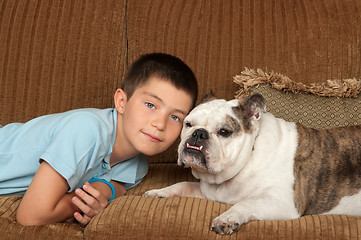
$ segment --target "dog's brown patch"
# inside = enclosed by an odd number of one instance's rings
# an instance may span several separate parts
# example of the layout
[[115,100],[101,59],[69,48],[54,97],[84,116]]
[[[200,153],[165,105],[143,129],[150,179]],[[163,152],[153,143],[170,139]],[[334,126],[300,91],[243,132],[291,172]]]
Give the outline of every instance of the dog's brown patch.
[[342,197],[354,195],[360,191],[361,187],[361,125],[352,127],[338,128],[327,130],[316,130],[304,127],[298,124],[297,126],[298,134],[298,146],[295,157],[294,168],[295,181],[294,188],[294,197],[297,210],[301,215],[308,214],[319,214],[329,211],[337,205]]
[[241,125],[238,125],[243,127],[239,129],[242,130],[242,128],[244,132],[250,134],[252,133],[252,128],[251,123],[247,117],[246,111],[243,105],[242,106],[241,104],[236,107],[233,107],[232,109],[234,113],[238,120],[239,120],[240,124]]
[[239,121],[236,119],[230,116],[227,116],[225,123],[221,127],[233,133],[237,134],[242,133],[242,129]]

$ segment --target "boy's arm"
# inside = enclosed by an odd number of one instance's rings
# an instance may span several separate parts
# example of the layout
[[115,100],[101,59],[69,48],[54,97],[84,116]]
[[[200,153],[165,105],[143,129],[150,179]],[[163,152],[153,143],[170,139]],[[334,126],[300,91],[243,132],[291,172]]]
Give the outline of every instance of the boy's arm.
[[43,161],[35,175],[18,208],[16,216],[17,222],[23,225],[39,225],[64,221],[72,217],[74,212],[79,210],[72,202],[71,199],[76,193],[66,193],[69,187],[67,181],[46,162]]
[[[73,217],[74,213],[78,213],[84,209],[77,207],[72,201],[76,195],[81,196],[74,192],[66,193],[69,187],[67,181],[45,161],[43,161],[35,175],[18,208],[16,217],[18,222],[23,225],[39,225],[51,223],[61,222]],[[87,209],[91,208],[95,205],[98,206],[98,212],[106,207],[108,199],[109,199],[112,193],[110,189],[106,184],[99,182],[94,182],[91,187],[88,188],[89,193],[85,196],[84,194],[82,199],[87,207]],[[121,183],[112,182],[116,190],[116,197],[125,194],[125,190]],[[79,193],[85,192],[80,189],[75,191]],[[101,205],[102,209],[101,210],[97,204]],[[89,219],[86,223],[85,225],[91,220]],[[97,197],[93,197],[94,194]]]

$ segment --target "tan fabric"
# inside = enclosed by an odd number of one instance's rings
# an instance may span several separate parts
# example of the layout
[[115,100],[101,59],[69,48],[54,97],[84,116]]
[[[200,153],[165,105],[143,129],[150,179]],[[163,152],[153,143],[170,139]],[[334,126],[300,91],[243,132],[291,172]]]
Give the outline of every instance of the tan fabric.
[[[96,216],[84,230],[84,239],[176,239],[220,239],[220,236],[209,230],[211,221],[217,216],[232,206],[207,200],[194,198],[170,198],[166,199],[142,198],[140,195],[150,188],[167,186],[180,181],[195,181],[189,170],[170,164],[151,164],[149,173],[139,187],[127,193],[125,197],[115,199],[103,212]],[[222,239],[320,239],[338,239],[357,239],[361,238],[359,230],[361,226],[361,217],[337,215],[324,216],[320,214],[287,221],[257,221],[246,224],[236,233],[230,236],[221,236]],[[0,197],[0,230],[2,234],[0,239],[38,239],[45,235],[47,239],[82,239],[83,229],[78,224],[63,223],[32,227],[23,227],[15,223],[15,211],[19,203],[20,197]]]
[[220,236],[210,230],[210,225],[213,219],[230,207],[224,204],[207,200],[194,198],[187,198],[147,199],[136,196],[127,196],[116,201],[101,214],[97,215],[94,220],[85,230],[85,239],[98,239],[100,235],[105,239],[157,239],[161,240],[176,239],[198,240],[223,239],[240,239],[244,240],[265,239],[273,240],[276,239],[325,239],[332,240],[359,239],[361,236],[358,229],[361,227],[361,218],[341,215],[317,215],[302,217],[298,219],[286,221],[254,221],[242,226],[239,231],[229,236]]
[[113,106],[113,96],[115,89],[119,87],[127,65],[127,58],[125,25],[125,0],[107,1],[90,0],[74,1],[57,0],[53,1],[18,1],[6,0],[0,2],[0,125],[12,122],[22,122],[41,115],[78,108],[89,107],[95,107],[104,108]]
[[326,129],[338,127],[357,125],[361,124],[361,94],[354,98],[321,97],[310,94],[302,94],[289,92],[285,94],[283,91],[274,89],[270,84],[263,83],[249,87],[248,92],[249,94],[258,92],[262,94],[266,100],[267,104],[267,110],[277,117],[293,122],[297,122],[307,127],[318,129]]
[[248,94],[248,88],[260,84],[267,84],[271,85],[275,89],[284,91],[282,92],[303,93],[307,93],[312,94],[316,96],[331,97],[340,97],[344,98],[351,97],[355,97],[361,93],[361,78],[343,79],[327,80],[326,78],[323,82],[313,83],[308,85],[298,82],[293,81],[288,77],[280,73],[270,72],[266,72],[263,70],[258,68],[257,70],[253,69],[245,68],[246,69],[240,73],[242,74],[234,76],[234,82],[240,86],[240,89],[236,92],[236,97],[240,97]]
[[63,223],[53,224],[41,226],[34,226],[24,227],[16,223],[15,217],[17,208],[20,202],[21,198],[20,196],[13,196],[11,197],[0,197],[0,239],[5,240],[32,239],[52,239],[56,240],[73,239],[83,239],[83,228],[79,224],[71,223]]
[[106,210],[95,217],[85,230],[84,235],[86,239],[98,239],[100,235],[104,239],[175,239],[199,240],[222,239],[246,239],[250,240],[259,239],[327,239],[331,240],[338,239],[357,239],[361,238],[359,230],[361,226],[361,217],[341,216],[334,215],[330,216],[314,215],[288,221],[255,221],[242,226],[238,232],[230,236],[220,236],[210,230],[210,224],[214,218],[232,206],[208,200],[195,198],[165,198],[161,199],[151,198],[143,198],[138,196],[150,188],[164,187],[179,181],[194,181],[190,174],[189,169],[184,169],[180,167],[168,167],[172,164],[152,164],[149,172],[139,190],[128,192],[127,196],[114,200]]
[[179,56],[187,62],[200,80],[200,95],[205,93],[212,88],[220,98],[232,98],[236,87],[231,83],[233,76],[238,74],[246,67],[254,69],[260,68],[285,74],[295,81],[307,84],[321,82],[330,79],[347,79],[361,76],[361,64],[360,43],[361,1],[348,0],[344,1],[334,0],[321,1],[307,0],[302,1],[286,0],[278,1],[250,0],[219,1],[159,0],[145,0],[141,1],[128,1],[128,18],[129,62],[137,58],[140,53],[152,51],[159,51],[168,52]]

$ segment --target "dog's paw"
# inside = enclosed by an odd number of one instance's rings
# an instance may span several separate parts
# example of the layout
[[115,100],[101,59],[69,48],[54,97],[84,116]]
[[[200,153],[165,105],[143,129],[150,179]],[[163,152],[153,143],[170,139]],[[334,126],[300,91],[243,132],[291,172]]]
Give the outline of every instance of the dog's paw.
[[216,232],[217,233],[222,235],[227,234],[231,234],[234,232],[238,231],[241,225],[245,223],[246,223],[246,218],[238,213],[234,211],[229,211],[229,210],[217,217],[212,221],[211,230]]
[[154,190],[150,190],[146,192],[141,196],[145,197],[149,197],[162,198],[166,198],[171,197],[169,193],[170,192],[164,189],[152,189]]

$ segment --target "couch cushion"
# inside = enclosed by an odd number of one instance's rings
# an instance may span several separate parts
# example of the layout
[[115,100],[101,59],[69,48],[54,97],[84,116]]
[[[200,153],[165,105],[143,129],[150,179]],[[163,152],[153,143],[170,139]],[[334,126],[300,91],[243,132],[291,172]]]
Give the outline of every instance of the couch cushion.
[[156,198],[145,198],[138,196],[128,196],[118,199],[102,213],[96,216],[93,220],[87,227],[84,232],[85,239],[99,239],[100,235],[103,239],[169,239],[200,240],[221,239],[245,239],[249,240],[260,239],[344,239],[359,239],[361,234],[358,230],[361,226],[361,217],[357,217],[341,215],[311,215],[288,221],[281,220],[273,221],[254,221],[242,226],[239,231],[229,236],[220,236],[210,230],[210,226],[213,219],[232,206],[204,199],[179,197],[158,199]]
[[16,211],[19,205],[22,198],[21,196],[12,196],[10,197],[0,197],[0,239],[55,239],[63,240],[66,239],[83,239],[83,228],[79,224],[73,223],[63,223],[51,224],[39,226],[31,226],[25,227],[17,223],[15,219]]
[[260,69],[254,70],[246,68],[241,74],[234,77],[234,81],[239,84],[240,88],[236,97],[240,98],[256,92],[261,93],[265,98],[267,102],[267,110],[277,117],[282,118],[288,121],[297,122],[305,126],[320,129],[348,126],[361,124],[361,86],[361,79],[354,79],[327,81],[320,84],[306,85],[294,82],[286,76],[272,72],[268,73]]
[[[101,213],[94,217],[84,231],[85,239],[122,239],[202,239],[220,239],[220,236],[210,230],[211,221],[232,206],[204,199],[179,197],[158,199],[159,198],[144,198],[140,196],[148,189],[165,187],[180,181],[196,181],[189,170],[173,164],[150,164],[149,173],[140,185],[129,191],[126,196],[116,199]],[[239,231],[229,236],[222,236],[222,239],[326,239],[360,239],[361,234],[358,230],[361,226],[361,217],[357,217],[341,215],[311,215],[288,221],[256,221],[243,225]]]

